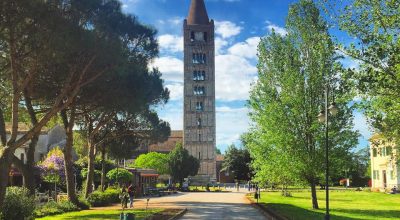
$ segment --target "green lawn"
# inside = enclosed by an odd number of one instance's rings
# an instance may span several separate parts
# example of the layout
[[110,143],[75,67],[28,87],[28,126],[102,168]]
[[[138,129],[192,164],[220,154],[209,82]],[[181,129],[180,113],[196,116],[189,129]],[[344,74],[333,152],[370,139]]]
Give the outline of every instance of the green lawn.
[[[330,200],[331,220],[347,220],[354,219],[373,220],[400,219],[400,195],[390,195],[382,193],[368,192],[344,191],[330,191]],[[320,220],[324,219],[325,207],[325,191],[318,191],[318,199],[320,210],[313,210],[311,204],[311,193],[308,191],[301,191],[299,192],[292,192],[292,197],[283,197],[280,192],[263,192],[261,195],[261,202],[281,214],[294,220]]]
[[[75,219],[84,220],[100,220],[98,219],[107,220],[116,220],[120,219],[119,216],[121,212],[122,211],[114,210],[83,210],[85,211],[73,212],[65,213],[60,215],[50,216],[49,216],[42,218],[35,218],[38,220],[73,220],[71,219],[77,220]],[[127,213],[133,213],[137,216],[135,216],[135,220],[140,220],[162,211],[161,209],[152,209],[147,211],[143,210],[131,210],[124,212]]]

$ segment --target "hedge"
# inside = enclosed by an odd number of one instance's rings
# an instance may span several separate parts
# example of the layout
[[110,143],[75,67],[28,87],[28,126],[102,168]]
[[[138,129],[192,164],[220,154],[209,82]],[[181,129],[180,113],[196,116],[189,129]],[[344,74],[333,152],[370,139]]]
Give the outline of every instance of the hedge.
[[96,191],[89,195],[88,199],[87,200],[92,207],[96,207],[107,206],[116,203],[120,202],[119,195],[120,194],[118,189],[114,189],[110,188],[103,192],[99,191]]

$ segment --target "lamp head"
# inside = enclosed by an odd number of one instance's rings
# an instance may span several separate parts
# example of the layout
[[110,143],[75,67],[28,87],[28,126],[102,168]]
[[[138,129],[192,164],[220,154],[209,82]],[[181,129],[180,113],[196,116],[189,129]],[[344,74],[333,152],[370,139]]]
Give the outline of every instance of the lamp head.
[[322,123],[326,122],[325,121],[325,112],[323,111],[321,111],[317,117],[318,117],[318,121]]
[[339,110],[338,109],[335,102],[334,102],[330,105],[329,109],[330,113],[334,116],[336,116],[337,115]]

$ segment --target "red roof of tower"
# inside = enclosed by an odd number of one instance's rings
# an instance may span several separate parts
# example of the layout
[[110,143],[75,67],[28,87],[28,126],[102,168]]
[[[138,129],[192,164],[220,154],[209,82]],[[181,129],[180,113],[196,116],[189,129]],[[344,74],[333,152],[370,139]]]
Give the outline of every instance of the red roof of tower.
[[204,25],[209,24],[209,19],[205,5],[204,0],[192,0],[191,3],[189,14],[187,19],[187,23],[190,25],[197,25],[195,24]]

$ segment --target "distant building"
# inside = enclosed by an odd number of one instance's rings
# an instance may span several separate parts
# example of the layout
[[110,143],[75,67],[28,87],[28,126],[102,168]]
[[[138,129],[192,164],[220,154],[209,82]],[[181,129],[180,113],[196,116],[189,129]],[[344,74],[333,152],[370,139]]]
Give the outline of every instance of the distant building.
[[209,179],[216,180],[216,162],[215,157],[216,135],[215,100],[215,51],[214,28],[214,21],[209,19],[205,5],[204,0],[192,0],[191,3],[189,14],[183,23],[184,51],[184,132],[183,147],[188,150],[190,154],[200,160],[200,166],[198,174],[204,180]]
[[171,131],[170,135],[166,141],[154,144],[143,144],[134,150],[132,157],[129,159],[124,159],[120,161],[119,160],[119,165],[122,166],[126,166],[127,164],[134,163],[134,160],[142,154],[146,154],[150,152],[155,152],[167,154],[172,151],[175,147],[177,143],[183,143],[183,131],[181,130],[174,130],[176,131]]
[[233,183],[235,182],[233,173],[231,171],[223,169],[224,156],[222,155],[216,155],[216,166],[217,182],[222,183]]
[[[35,148],[34,157],[34,162],[36,163],[43,159],[52,148],[58,147],[62,148],[65,147],[66,139],[66,134],[64,128],[61,126],[57,125],[50,129],[43,127],[40,133],[37,144]],[[22,175],[18,169],[12,164],[9,174],[9,185],[22,185]],[[30,141],[29,141],[15,150],[14,155],[20,159],[23,163],[27,163],[27,155],[29,147]],[[19,138],[26,134],[30,129],[29,125],[22,123],[18,123],[18,134],[17,138]],[[7,138],[9,138],[11,133],[11,129],[12,125],[10,123],[6,123],[6,128]],[[74,159],[78,157],[74,153]],[[38,173],[34,175],[39,175]]]
[[[39,137],[38,142],[35,149],[35,162],[39,161],[45,157],[50,150],[58,146],[58,147],[63,148],[66,142],[66,134],[64,128],[61,126],[57,125],[50,129],[44,127],[41,131]],[[26,164],[26,157],[30,142],[29,141],[23,145],[16,150],[14,154],[17,158],[21,159]],[[30,128],[27,124],[19,123],[18,128],[18,138],[22,137],[22,136],[28,132]],[[11,123],[6,123],[7,138],[9,137],[11,129]]]
[[183,143],[183,131],[181,130],[177,130],[179,131],[171,131],[171,134],[166,141],[161,143],[153,144],[148,147],[148,152],[153,152],[166,153],[166,154],[172,151],[178,143]]
[[375,134],[370,139],[370,147],[371,169],[372,182],[371,185],[372,189],[378,189],[382,191],[387,190],[391,190],[395,185],[399,190],[400,184],[400,168],[397,162],[398,150],[393,142],[388,141],[379,134]]

